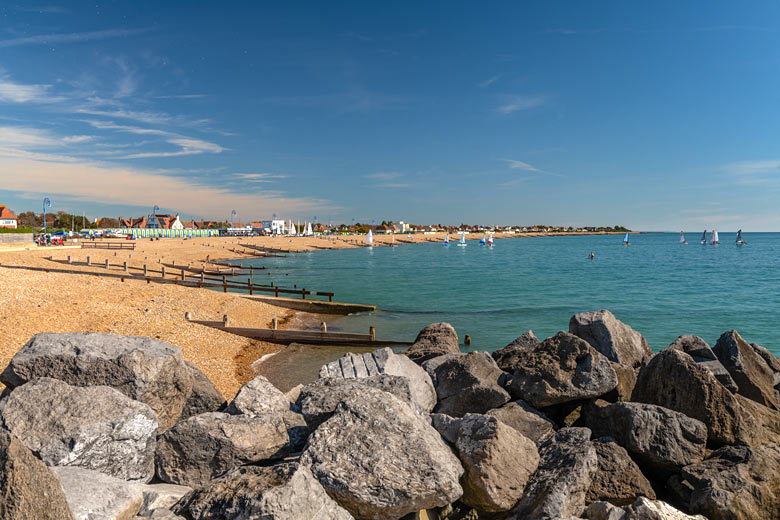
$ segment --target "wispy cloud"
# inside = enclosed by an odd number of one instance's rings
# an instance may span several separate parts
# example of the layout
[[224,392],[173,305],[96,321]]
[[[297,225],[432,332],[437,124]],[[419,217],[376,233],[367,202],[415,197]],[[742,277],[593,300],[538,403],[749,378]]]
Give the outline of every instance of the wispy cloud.
[[15,147],[30,147],[34,148],[47,147],[52,147],[61,144],[57,139],[48,132],[39,129],[13,126],[0,126],[0,144],[6,147],[12,146]]
[[273,182],[274,180],[285,179],[289,175],[266,173],[235,173],[231,175],[236,179],[251,182],[265,183],[269,182]]
[[478,84],[479,87],[484,87],[482,88],[489,86],[499,80],[501,76],[497,75],[479,83]]
[[525,162],[517,160],[507,159],[503,159],[501,160],[507,162],[510,169],[519,169],[528,171],[539,172],[540,170]]
[[0,102],[19,103],[55,103],[65,100],[61,96],[50,94],[51,85],[33,84],[23,84],[14,82],[4,77],[0,76]]
[[93,140],[95,136],[83,135],[75,135],[73,136],[67,136],[62,139],[63,142],[70,144],[85,143]]
[[123,109],[111,110],[101,110],[89,108],[81,108],[76,111],[79,113],[96,116],[126,119],[152,125],[170,125],[196,127],[208,123],[208,119],[191,120],[181,116],[175,116],[162,112],[140,111],[135,111]]
[[413,186],[411,184],[407,183],[381,183],[376,185],[376,187],[380,188],[397,189],[405,189],[410,188]]
[[141,135],[175,136],[176,134],[167,131],[156,129],[146,128],[128,125],[120,125],[113,122],[109,122],[93,120],[84,120],[83,122],[89,124],[95,128],[100,129],[116,130],[118,131]]
[[170,152],[144,152],[125,155],[118,158],[122,159],[155,158],[173,157],[192,155],[196,155],[205,153],[218,154],[226,150],[221,146],[210,142],[192,138],[178,137],[179,138],[168,139],[167,142],[178,146],[181,149]]
[[543,105],[547,103],[547,96],[512,96],[508,97],[503,105],[499,106],[496,110],[501,113],[507,115],[517,111],[529,110]]
[[206,97],[206,94],[182,94],[180,95],[162,95],[153,97],[156,99],[197,99]]
[[759,160],[755,161],[746,161],[725,165],[723,169],[728,177],[738,184],[751,185],[759,185],[780,184],[780,160]]
[[138,34],[150,31],[152,28],[141,28],[137,29],[111,29],[96,31],[76,33],[60,33],[39,35],[2,40],[0,40],[0,48],[4,48],[25,45],[47,45],[101,40],[111,38],[124,37]]
[[382,180],[394,179],[402,176],[402,174],[398,172],[377,172],[379,173],[374,173],[366,175],[365,174],[365,178],[371,179]]

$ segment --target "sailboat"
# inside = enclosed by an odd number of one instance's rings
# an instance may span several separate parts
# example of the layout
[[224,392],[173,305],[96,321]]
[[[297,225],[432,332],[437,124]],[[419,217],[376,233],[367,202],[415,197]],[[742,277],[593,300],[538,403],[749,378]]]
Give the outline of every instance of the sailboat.
[[740,229],[737,234],[736,243],[737,246],[747,245],[747,242],[744,241],[742,233],[742,230]]
[[313,234],[313,232],[312,227],[310,222],[308,222],[306,226],[306,230],[305,234],[308,236],[314,235]]
[[373,243],[373,235],[371,230],[369,229],[367,236],[365,241],[368,246],[368,247],[372,247]]
[[710,244],[713,245],[718,245],[719,243],[718,233],[716,230],[712,230]]
[[482,246],[486,245],[486,233],[483,233],[483,237],[480,239],[479,244]]
[[297,230],[294,223],[291,221],[290,235],[295,236],[297,236]]
[[451,246],[450,245],[449,237],[448,232],[445,236],[444,242],[443,243],[445,247]]
[[467,246],[465,238],[465,232],[461,232],[460,240],[459,241],[458,246],[461,247],[465,247]]
[[487,243],[488,247],[492,248],[493,246],[493,234],[492,231],[487,241]]
[[680,234],[680,244],[684,245],[687,244],[687,240],[686,239],[683,231],[681,231]]
[[706,230],[704,230],[700,240],[700,242],[702,245],[706,244],[707,241],[706,236],[707,233]]
[[630,245],[629,236],[629,232],[626,232],[623,242],[623,245],[627,246]]

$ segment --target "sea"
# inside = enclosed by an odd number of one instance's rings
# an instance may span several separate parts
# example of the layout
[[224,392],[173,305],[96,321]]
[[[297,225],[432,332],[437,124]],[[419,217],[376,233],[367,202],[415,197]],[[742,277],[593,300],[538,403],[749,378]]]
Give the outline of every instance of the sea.
[[541,340],[568,328],[569,319],[576,313],[608,308],[617,318],[643,334],[654,351],[662,350],[682,334],[696,334],[713,346],[722,333],[735,328],[748,342],[758,343],[780,356],[780,233],[744,233],[745,246],[735,245],[736,233],[720,233],[720,245],[699,244],[700,232],[686,232],[689,244],[679,244],[679,233],[632,233],[630,246],[623,246],[623,235],[527,237],[497,239],[491,249],[471,239],[466,247],[436,243],[402,244],[398,246],[311,251],[289,254],[281,258],[244,259],[236,263],[268,267],[253,277],[258,284],[273,281],[276,285],[335,292],[335,301],[376,305],[377,311],[327,319],[329,330],[365,333],[374,325],[377,338],[412,342],[421,328],[434,322],[448,322],[454,326],[462,344],[467,334],[472,342],[462,350],[498,350],[530,328]]

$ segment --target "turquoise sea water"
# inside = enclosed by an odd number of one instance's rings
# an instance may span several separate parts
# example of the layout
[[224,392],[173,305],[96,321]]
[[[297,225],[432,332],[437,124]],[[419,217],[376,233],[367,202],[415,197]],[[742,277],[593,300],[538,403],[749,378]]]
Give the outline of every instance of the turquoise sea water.
[[[377,305],[378,312],[328,319],[329,329],[364,333],[374,324],[379,339],[412,340],[423,326],[440,320],[452,323],[462,342],[465,334],[472,336],[472,349],[496,350],[531,328],[540,339],[568,329],[568,320],[574,313],[605,308],[644,335],[655,352],[664,348],[680,334],[697,334],[713,345],[722,332],[736,328],[748,341],[762,344],[778,355],[780,351],[780,233],[744,233],[748,246],[736,247],[734,233],[720,233],[720,246],[699,245],[700,231],[686,233],[690,244],[683,246],[678,243],[678,234],[661,233],[632,235],[630,247],[621,246],[622,235],[499,239],[491,250],[471,240],[465,248],[434,243],[404,244],[395,248],[383,247],[316,251],[251,261],[270,268],[271,275],[255,275],[257,282],[274,281],[277,285],[336,292],[336,300]],[[587,258],[591,251],[596,252],[594,261]]]

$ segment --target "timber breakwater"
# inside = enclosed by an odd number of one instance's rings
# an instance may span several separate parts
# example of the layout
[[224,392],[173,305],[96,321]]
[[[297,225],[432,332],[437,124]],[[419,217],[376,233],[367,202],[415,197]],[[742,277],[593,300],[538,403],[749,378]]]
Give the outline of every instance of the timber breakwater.
[[456,331],[446,322],[425,326],[412,346],[398,354],[387,348],[364,354],[349,354],[322,367],[317,380],[283,394],[261,375],[246,383],[228,402],[196,366],[184,360],[179,348],[150,338],[92,333],[37,334],[13,358],[0,377],[7,388],[0,401],[0,514],[1,518],[74,519],[429,519],[743,519],[780,517],[780,361],[761,346],[748,343],[734,330],[723,333],[713,348],[696,336],[682,336],[654,355],[643,337],[606,310],[573,315],[567,331],[539,341],[530,330],[499,351],[461,353]]

